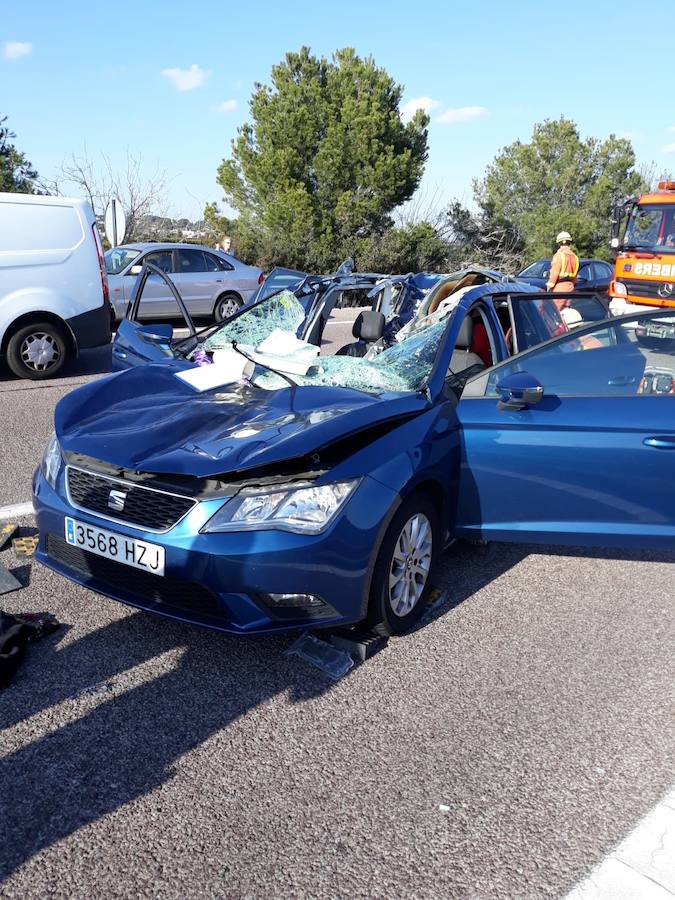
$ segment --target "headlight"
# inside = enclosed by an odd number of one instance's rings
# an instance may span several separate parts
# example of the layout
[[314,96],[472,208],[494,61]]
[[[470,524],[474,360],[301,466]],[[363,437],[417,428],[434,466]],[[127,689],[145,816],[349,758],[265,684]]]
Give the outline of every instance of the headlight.
[[318,534],[327,527],[355,489],[358,479],[319,486],[282,487],[265,491],[259,490],[245,490],[225,503],[203,528],[203,532],[225,532],[267,529],[278,529],[307,534]]
[[55,433],[52,433],[44,453],[42,463],[42,470],[46,480],[53,489],[61,466],[62,456],[60,446],[56,437]]

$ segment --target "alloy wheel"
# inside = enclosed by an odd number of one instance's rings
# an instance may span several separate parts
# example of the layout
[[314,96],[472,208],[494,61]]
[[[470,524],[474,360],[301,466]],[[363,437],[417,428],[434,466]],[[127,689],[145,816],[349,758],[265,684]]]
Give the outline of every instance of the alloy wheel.
[[218,317],[221,321],[230,317],[239,310],[239,302],[234,297],[229,297],[221,301],[218,307]]
[[61,349],[57,340],[53,335],[43,332],[36,332],[27,335],[21,343],[20,354],[22,361],[27,368],[37,372],[45,372],[57,365],[61,357]]
[[419,601],[423,593],[430,572],[433,550],[432,528],[428,518],[422,513],[415,513],[404,525],[395,543],[389,575],[389,603],[394,614],[399,617],[407,616]]

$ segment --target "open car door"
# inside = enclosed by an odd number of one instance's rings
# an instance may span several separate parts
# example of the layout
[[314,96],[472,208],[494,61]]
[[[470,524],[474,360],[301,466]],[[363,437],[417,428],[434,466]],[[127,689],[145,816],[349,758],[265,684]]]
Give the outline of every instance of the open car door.
[[112,370],[118,371],[142,364],[164,361],[173,357],[171,345],[174,329],[170,324],[140,324],[140,314],[144,291],[151,279],[161,279],[167,286],[182,316],[190,335],[194,336],[196,332],[194,324],[180,295],[169,276],[153,263],[145,262],[134,286],[126,316],[119,325],[112,346]]
[[662,311],[588,324],[491,367],[467,383],[457,407],[461,435],[462,455],[457,521],[457,536],[498,540],[623,547],[675,547],[675,315]]

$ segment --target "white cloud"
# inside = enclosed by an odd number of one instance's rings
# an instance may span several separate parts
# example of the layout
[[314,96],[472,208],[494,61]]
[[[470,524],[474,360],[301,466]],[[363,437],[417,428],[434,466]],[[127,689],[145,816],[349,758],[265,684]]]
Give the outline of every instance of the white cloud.
[[675,133],[675,125],[667,128],[666,130],[671,133]]
[[665,154],[675,153],[675,142],[668,144],[663,147],[661,152]]
[[405,123],[411,120],[418,109],[421,109],[428,113],[438,108],[441,104],[439,101],[427,96],[424,96],[416,98],[412,98],[401,106],[400,111],[401,120]]
[[198,64],[193,64],[189,69],[171,68],[162,69],[161,73],[177,90],[182,92],[189,91],[204,86],[211,73],[203,69]]
[[233,112],[237,108],[237,103],[236,99],[228,99],[219,104],[218,109],[219,112],[226,114]]
[[32,52],[32,44],[28,42],[15,42],[9,41],[4,43],[3,52],[4,58],[9,60],[18,59],[22,57],[29,56]]
[[434,121],[441,124],[454,124],[472,121],[483,118],[489,115],[489,110],[481,106],[469,106],[465,107],[447,109],[437,116]]

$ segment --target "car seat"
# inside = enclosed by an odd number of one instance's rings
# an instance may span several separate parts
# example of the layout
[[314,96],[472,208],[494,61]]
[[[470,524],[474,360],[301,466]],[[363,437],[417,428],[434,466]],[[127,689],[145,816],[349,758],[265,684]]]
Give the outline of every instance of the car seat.
[[450,366],[451,371],[456,374],[475,366],[485,369],[485,364],[479,355],[472,351],[474,332],[474,322],[468,314],[463,320],[452,356]]
[[372,344],[379,340],[384,331],[385,317],[382,312],[371,310],[365,310],[358,315],[353,325],[352,334],[357,340],[340,348],[335,355],[358,357],[364,357]]

